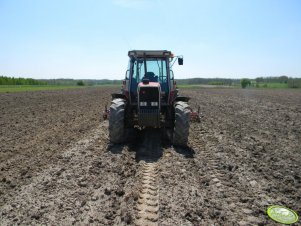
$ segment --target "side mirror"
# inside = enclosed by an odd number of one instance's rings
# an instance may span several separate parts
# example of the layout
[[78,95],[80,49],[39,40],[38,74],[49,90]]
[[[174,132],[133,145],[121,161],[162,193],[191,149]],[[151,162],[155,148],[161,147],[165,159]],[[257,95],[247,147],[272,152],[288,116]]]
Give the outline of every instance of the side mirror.
[[125,79],[128,80],[129,79],[130,71],[131,70],[127,70],[125,75]]
[[178,65],[183,65],[183,58],[178,58]]

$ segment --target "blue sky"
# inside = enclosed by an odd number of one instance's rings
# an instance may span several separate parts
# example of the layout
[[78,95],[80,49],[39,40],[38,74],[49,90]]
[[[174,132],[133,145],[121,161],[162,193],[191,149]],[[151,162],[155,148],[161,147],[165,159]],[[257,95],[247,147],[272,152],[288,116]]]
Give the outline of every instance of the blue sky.
[[88,0],[84,1],[70,0],[0,0],[0,75],[19,77],[46,78],[67,78],[100,79],[104,78],[119,79],[123,78],[127,65],[127,51],[131,49],[163,49],[172,50],[175,54],[184,55],[184,66],[173,66],[176,78],[195,77],[224,77],[233,78],[286,75],[296,77],[301,77],[301,1],[297,0],[168,0],[109,0],[105,1]]

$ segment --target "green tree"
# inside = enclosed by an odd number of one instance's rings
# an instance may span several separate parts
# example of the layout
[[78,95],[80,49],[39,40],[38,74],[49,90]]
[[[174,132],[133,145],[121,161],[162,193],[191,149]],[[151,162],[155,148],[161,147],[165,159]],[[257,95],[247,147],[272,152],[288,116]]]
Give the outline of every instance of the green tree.
[[83,81],[81,80],[77,82],[77,85],[80,86],[84,86],[85,85]]
[[282,76],[280,76],[279,79],[280,83],[287,83],[288,81],[288,77],[284,75]]
[[246,88],[246,87],[251,85],[251,81],[252,80],[248,79],[245,78],[241,80],[241,86],[242,88]]

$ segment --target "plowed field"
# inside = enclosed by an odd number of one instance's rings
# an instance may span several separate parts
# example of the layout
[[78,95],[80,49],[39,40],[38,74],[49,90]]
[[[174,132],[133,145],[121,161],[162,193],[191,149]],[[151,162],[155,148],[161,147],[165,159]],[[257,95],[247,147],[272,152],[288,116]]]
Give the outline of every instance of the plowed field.
[[266,208],[271,204],[285,205],[301,215],[301,92],[297,90],[252,90],[230,89],[184,89],[181,94],[191,96],[191,107],[201,106],[201,122],[191,124],[188,148],[176,148],[161,140],[160,131],[153,129],[141,131],[133,142],[121,145],[111,145],[108,141],[108,122],[101,119],[101,114],[106,103],[110,103],[110,93],[119,90],[112,88],[88,88],[86,89],[0,94],[0,225],[128,225],[278,225],[266,216]]

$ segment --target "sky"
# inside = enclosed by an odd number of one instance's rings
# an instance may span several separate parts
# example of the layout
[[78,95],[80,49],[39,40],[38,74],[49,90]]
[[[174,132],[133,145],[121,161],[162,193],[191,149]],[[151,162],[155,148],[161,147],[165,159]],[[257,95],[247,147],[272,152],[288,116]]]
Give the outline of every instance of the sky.
[[176,55],[184,55],[184,66],[175,64],[173,68],[176,78],[189,78],[193,77],[214,78],[222,77],[231,78],[253,78],[261,76],[278,76],[285,75],[295,77],[301,77],[301,0],[102,0],[0,0],[0,75],[16,77],[29,77],[39,79],[68,78],[81,79],[123,79],[128,63],[127,52],[132,49],[163,49],[170,50]]

